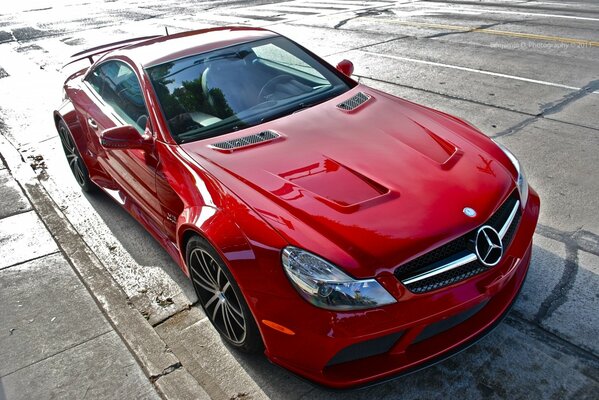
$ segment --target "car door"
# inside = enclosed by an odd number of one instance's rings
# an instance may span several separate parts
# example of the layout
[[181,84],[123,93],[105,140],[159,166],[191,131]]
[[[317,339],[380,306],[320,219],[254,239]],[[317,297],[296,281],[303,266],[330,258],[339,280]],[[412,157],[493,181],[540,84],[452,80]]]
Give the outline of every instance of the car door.
[[155,230],[163,231],[162,214],[156,192],[155,180],[158,161],[153,147],[144,149],[115,149],[103,148],[100,144],[100,136],[104,130],[121,125],[131,125],[136,128],[140,135],[153,135],[147,109],[137,74],[129,64],[119,60],[109,60],[95,67],[84,79],[84,90],[89,94],[90,100],[85,121],[90,135],[94,137],[98,161],[124,193],[111,193],[120,201],[127,201],[126,194],[140,209],[132,209],[144,222],[150,224]]

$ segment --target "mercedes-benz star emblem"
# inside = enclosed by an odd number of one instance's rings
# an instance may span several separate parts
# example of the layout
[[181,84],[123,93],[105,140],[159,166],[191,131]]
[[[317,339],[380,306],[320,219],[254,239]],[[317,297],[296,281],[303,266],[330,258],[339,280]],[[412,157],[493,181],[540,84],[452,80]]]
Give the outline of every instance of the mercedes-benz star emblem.
[[463,213],[467,216],[471,218],[474,218],[477,214],[475,210],[469,207],[465,207],[463,210]]
[[497,232],[494,228],[488,225],[484,225],[478,229],[476,237],[475,246],[476,255],[482,264],[489,267],[497,265],[501,259],[503,254],[503,246],[502,241]]

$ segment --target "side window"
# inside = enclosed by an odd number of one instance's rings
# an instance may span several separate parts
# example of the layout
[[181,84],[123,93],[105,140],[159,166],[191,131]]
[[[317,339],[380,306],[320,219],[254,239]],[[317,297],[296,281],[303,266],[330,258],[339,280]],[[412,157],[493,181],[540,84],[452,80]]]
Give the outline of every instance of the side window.
[[103,100],[104,102],[112,107],[117,115],[121,117],[125,122],[137,128],[140,133],[144,133],[148,119],[148,113],[144,101],[140,85],[136,75],[132,69],[124,63],[119,61],[109,61],[102,64],[90,73],[86,79],[87,81]]

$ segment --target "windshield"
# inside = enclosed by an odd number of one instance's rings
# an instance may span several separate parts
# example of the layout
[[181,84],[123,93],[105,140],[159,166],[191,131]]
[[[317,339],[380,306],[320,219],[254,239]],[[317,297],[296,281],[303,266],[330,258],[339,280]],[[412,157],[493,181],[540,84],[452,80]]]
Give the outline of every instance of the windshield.
[[219,135],[255,125],[274,119],[327,100],[349,90],[350,85],[336,73],[318,61],[292,42],[282,37],[276,37],[237,45],[169,62],[148,68],[148,72],[172,136],[179,143],[189,142]]

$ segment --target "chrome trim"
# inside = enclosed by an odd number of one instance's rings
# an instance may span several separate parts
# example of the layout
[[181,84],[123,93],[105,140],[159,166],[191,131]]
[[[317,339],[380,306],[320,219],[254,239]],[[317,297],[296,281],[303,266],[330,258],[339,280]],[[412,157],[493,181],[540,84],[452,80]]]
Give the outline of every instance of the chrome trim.
[[449,263],[438,267],[434,269],[402,281],[402,283],[407,285],[448,271],[477,260],[477,256],[473,253],[471,253],[461,258],[456,260]]
[[520,205],[520,201],[518,200],[517,200],[515,205],[506,222],[498,233],[499,237],[503,240],[504,237],[512,223],[514,219]]
[[[475,253],[471,253],[461,258],[440,266],[434,269],[402,281],[403,284],[407,285],[429,278],[454,269],[466,264],[477,260],[478,258]],[[514,207],[505,223],[502,227],[498,234],[501,240],[502,240],[513,222],[521,202],[517,200]]]

